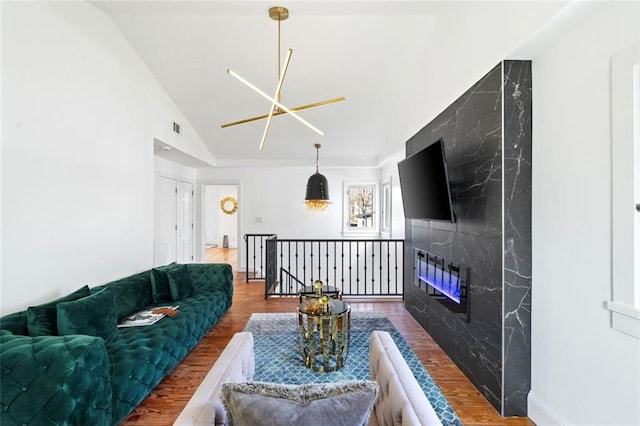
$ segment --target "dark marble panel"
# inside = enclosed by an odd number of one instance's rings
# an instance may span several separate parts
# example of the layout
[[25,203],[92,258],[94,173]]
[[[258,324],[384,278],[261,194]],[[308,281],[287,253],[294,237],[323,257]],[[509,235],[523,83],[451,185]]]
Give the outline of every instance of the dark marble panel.
[[411,313],[495,407],[506,415],[524,415],[526,411],[526,398],[530,385],[531,202],[531,66],[527,61],[505,61],[494,68],[450,106],[409,140],[406,145],[407,156],[417,152],[440,138],[444,140],[454,208],[458,220],[454,224],[411,220],[406,223],[405,273],[408,281],[413,280],[415,247],[469,267],[469,286],[470,320],[452,312],[426,294],[423,288],[411,284],[406,286],[405,303]]
[[531,275],[531,171],[532,167],[531,138],[531,118],[532,114],[531,95],[531,63],[527,61],[505,61],[505,91],[504,102],[505,106],[504,179],[504,206],[505,222],[504,227],[505,239],[510,241],[505,257],[505,268],[517,271],[523,275]]
[[531,63],[527,61],[504,61],[504,237],[504,341],[503,354],[504,376],[504,392],[503,415],[526,415],[527,395],[530,385],[530,358],[531,288],[531,132],[532,105],[531,100]]
[[502,411],[502,415],[507,416],[527,416],[527,397],[530,390],[530,384],[529,373],[531,369],[530,357],[521,359],[511,359],[504,367],[504,372],[505,378],[511,378],[504,381],[504,398]]
[[526,358],[530,356],[531,347],[530,342],[531,291],[530,282],[530,277],[524,277],[517,275],[510,271],[505,271],[504,294],[504,349],[503,351],[505,360]]
[[502,243],[500,237],[478,236],[470,234],[458,234],[457,237],[458,244],[454,252],[453,259],[469,267],[471,277],[477,282],[482,282],[486,280],[500,280],[502,273],[502,263],[500,259],[495,256],[495,252],[501,250]]

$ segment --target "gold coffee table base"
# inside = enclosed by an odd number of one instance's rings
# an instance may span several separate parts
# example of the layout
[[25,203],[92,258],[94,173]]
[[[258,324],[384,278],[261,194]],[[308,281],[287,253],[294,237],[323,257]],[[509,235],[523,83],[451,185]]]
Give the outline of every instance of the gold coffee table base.
[[332,372],[341,369],[344,365],[348,351],[350,323],[350,306],[340,300],[330,299],[326,312],[322,308],[322,304],[316,299],[308,299],[298,306],[298,338],[301,352],[306,366],[311,369],[318,372]]

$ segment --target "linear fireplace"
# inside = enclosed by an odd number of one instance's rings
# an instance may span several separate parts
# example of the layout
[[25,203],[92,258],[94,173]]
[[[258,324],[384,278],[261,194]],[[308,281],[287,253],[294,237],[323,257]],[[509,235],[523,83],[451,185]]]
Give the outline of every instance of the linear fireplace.
[[469,322],[469,308],[467,288],[468,284],[469,268],[460,264],[456,264],[443,258],[419,249],[415,249],[415,277],[414,284],[428,295],[439,302],[453,312],[457,314],[464,315],[466,321]]

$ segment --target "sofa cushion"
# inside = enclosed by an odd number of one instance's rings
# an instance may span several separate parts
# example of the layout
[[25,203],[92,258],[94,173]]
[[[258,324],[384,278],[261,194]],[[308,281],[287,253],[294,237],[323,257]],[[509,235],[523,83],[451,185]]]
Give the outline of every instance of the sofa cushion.
[[117,332],[117,319],[115,307],[114,294],[109,288],[104,288],[98,292],[84,298],[73,301],[60,303],[57,305],[58,317],[58,329],[61,334],[66,335],[81,334],[101,337],[106,340],[113,338]]
[[90,295],[89,287],[86,285],[67,295],[50,302],[40,305],[27,308],[27,324],[29,335],[33,337],[51,335],[58,335],[57,320],[57,304],[63,302],[76,300]]
[[92,288],[92,292],[98,291],[105,287],[109,287],[114,294],[116,310],[118,321],[154,303],[151,286],[151,270],[147,270],[118,280],[117,280],[100,287]]
[[166,274],[170,289],[171,296],[173,300],[180,300],[190,296],[193,292],[193,285],[189,274],[186,265],[178,265],[178,267],[173,269],[167,269]]
[[171,270],[176,269],[180,266],[177,263],[173,262],[170,264],[154,268],[151,271],[151,280],[153,301],[156,303],[160,303],[174,300],[172,298],[167,272]]
[[235,383],[225,383],[222,387],[222,399],[226,409],[230,426],[248,424],[255,425],[294,424],[298,426],[314,426],[318,424],[339,426],[346,425],[366,425],[377,398],[378,386],[374,381],[347,381],[341,382],[293,385],[257,382]]

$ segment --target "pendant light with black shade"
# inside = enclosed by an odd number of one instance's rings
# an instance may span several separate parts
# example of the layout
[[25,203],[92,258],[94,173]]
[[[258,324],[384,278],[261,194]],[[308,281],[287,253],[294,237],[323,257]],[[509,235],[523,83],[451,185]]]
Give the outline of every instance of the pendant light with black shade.
[[330,205],[328,182],[326,177],[324,175],[320,174],[318,168],[320,144],[315,144],[316,152],[316,172],[309,177],[306,188],[305,207],[309,210],[319,212],[326,210]]

